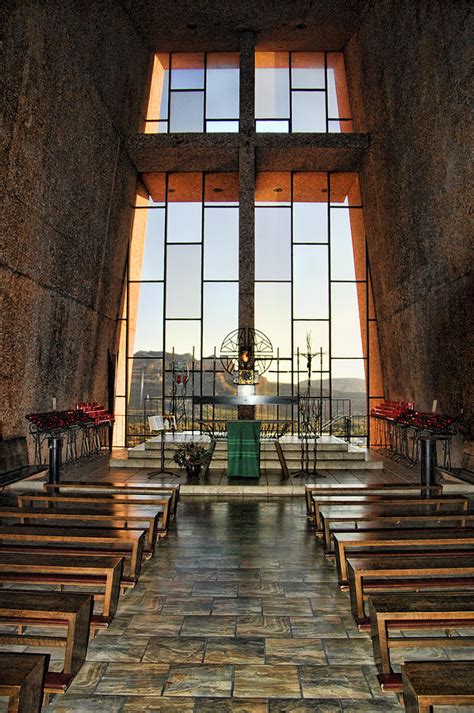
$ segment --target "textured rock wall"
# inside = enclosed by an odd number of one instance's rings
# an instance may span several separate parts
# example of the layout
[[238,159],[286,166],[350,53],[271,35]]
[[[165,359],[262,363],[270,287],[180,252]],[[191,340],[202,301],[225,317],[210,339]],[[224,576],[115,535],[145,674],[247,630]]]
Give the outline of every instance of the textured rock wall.
[[472,22],[468,2],[436,0],[385,0],[370,2],[360,29],[347,48],[347,63],[356,131],[370,131],[371,147],[366,155],[362,172],[362,184],[384,371],[386,395],[390,398],[414,400],[420,409],[431,409],[432,400],[437,398],[440,411],[454,413],[463,412],[472,425],[472,206],[472,142],[469,88]]
[[107,354],[115,350],[116,320],[122,286],[136,173],[123,147],[123,137],[140,129],[141,103],[147,81],[149,53],[118,3],[113,0],[91,2],[47,0],[43,2],[5,2],[2,6],[0,24],[5,30],[0,71],[5,112],[1,132],[0,181],[2,189],[0,276],[2,301],[0,418],[5,438],[22,435],[26,429],[24,414],[31,410],[50,410],[55,396],[58,409],[69,407],[79,400],[107,401]]

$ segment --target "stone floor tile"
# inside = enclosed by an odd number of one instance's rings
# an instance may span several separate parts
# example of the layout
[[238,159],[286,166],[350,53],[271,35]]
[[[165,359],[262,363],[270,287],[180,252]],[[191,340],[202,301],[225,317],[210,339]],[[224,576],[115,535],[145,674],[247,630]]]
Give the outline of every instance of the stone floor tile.
[[268,704],[266,700],[249,699],[245,700],[231,699],[227,700],[221,699],[217,700],[207,699],[199,699],[197,705],[195,713],[267,713],[268,709]]
[[232,666],[208,665],[195,666],[193,665],[178,665],[170,667],[170,670],[164,692],[165,696],[218,697],[229,697],[232,689]]
[[269,713],[340,713],[340,708],[337,701],[323,700],[300,699],[298,700],[273,700],[269,701]]
[[234,696],[246,698],[248,697],[281,698],[293,698],[300,695],[300,689],[296,666],[288,665],[275,666],[269,665],[262,665],[246,666],[236,665],[234,677]]
[[245,615],[262,614],[262,600],[251,598],[240,597],[238,598],[215,598],[213,603],[212,610],[212,615]]
[[327,639],[325,638],[323,642],[329,664],[341,665],[354,664],[374,664],[373,651],[371,641],[352,639],[350,641],[339,639]]
[[100,679],[107,667],[107,663],[103,662],[92,662],[86,661],[83,665],[78,673],[75,677],[71,685],[68,690],[68,694],[80,696],[86,696],[94,693]]
[[89,644],[87,652],[87,661],[114,662],[136,662],[140,661],[148,644],[148,638],[142,636],[138,637],[126,636],[108,636],[104,637],[98,637]]
[[181,632],[181,636],[215,636],[219,637],[226,636],[235,636],[236,617],[232,616],[216,616],[185,616]]
[[303,666],[299,668],[299,672],[303,695],[304,698],[340,698],[344,697],[357,698],[366,698],[370,697],[370,690],[368,685],[361,673],[361,668],[354,666],[336,666]]
[[192,596],[202,596],[225,597],[237,597],[237,583],[230,581],[219,581],[213,582],[203,581],[199,581],[194,583],[192,591]]
[[291,629],[295,638],[339,638],[348,639],[347,634],[344,626],[341,620],[334,616],[329,622],[327,618],[321,619],[317,617],[310,618],[308,617],[290,617]]
[[263,614],[266,616],[284,616],[297,617],[312,616],[313,613],[309,599],[292,597],[281,597],[283,598],[273,597],[275,598],[262,600],[263,604]]
[[237,619],[237,626],[236,635],[242,637],[257,637],[261,636],[266,637],[292,637],[289,617],[281,616],[239,616]]
[[62,713],[122,713],[124,698],[117,696],[106,696],[102,695],[84,696],[80,697],[67,694],[63,695],[58,695],[47,708],[47,712]]
[[182,626],[183,620],[183,616],[171,616],[140,614],[136,614],[131,619],[126,631],[126,635],[140,635],[150,637],[151,635],[168,636],[178,636]]
[[162,663],[188,663],[197,664],[203,662],[206,640],[205,638],[167,637],[152,636],[150,639],[142,660],[145,662]]
[[[390,700],[384,698],[361,700],[341,700],[342,709],[344,713],[402,713],[404,709],[398,702],[395,695],[390,696]],[[437,707],[437,713],[439,713],[439,709]]]
[[238,587],[238,596],[243,597],[264,597],[283,596],[284,594],[283,587],[278,582],[268,581],[257,581],[253,582],[240,583]]
[[213,598],[211,597],[195,597],[191,596],[186,598],[179,598],[171,596],[167,598],[160,613],[165,616],[168,615],[208,615],[212,612]]
[[284,639],[268,638],[266,641],[266,664],[293,664],[298,665],[321,664],[325,665],[327,661],[321,639],[299,638]]
[[150,697],[146,698],[142,697],[126,697],[123,707],[122,713],[144,713],[148,711],[151,713],[193,713],[195,704],[195,700],[191,698]]
[[265,664],[265,639],[261,638],[250,639],[248,638],[231,638],[230,637],[220,639],[208,638],[204,661],[207,664]]
[[142,663],[136,664],[110,663],[98,684],[96,691],[97,694],[102,694],[130,696],[157,696],[161,695],[164,685],[167,679],[169,667],[166,665]]

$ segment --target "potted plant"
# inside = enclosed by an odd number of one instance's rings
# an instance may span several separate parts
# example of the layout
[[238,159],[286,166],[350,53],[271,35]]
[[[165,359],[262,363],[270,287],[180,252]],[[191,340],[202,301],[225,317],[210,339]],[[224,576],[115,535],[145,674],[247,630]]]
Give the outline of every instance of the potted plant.
[[199,477],[203,465],[207,465],[210,461],[211,457],[211,451],[201,443],[190,441],[178,445],[174,453],[172,460],[180,466],[185,468],[187,473],[188,477]]

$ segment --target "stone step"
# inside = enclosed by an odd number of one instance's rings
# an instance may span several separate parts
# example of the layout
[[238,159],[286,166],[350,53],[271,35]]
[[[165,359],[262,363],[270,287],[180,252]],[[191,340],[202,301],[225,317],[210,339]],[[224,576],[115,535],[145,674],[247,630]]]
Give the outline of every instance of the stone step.
[[[365,461],[366,454],[364,450],[351,448],[349,451],[335,451],[321,452],[318,448],[317,457],[330,461]],[[157,459],[160,457],[158,451],[137,447],[128,451],[128,459]],[[274,464],[278,465],[279,461],[275,448],[271,450],[265,450],[261,451],[261,464],[267,466]],[[299,462],[301,457],[301,452],[293,450],[291,451],[284,450],[284,454],[288,463]],[[213,457],[213,463],[225,463],[227,460],[227,450],[216,451]],[[166,448],[164,452],[164,458],[165,462],[169,462],[173,460],[174,448]],[[312,448],[309,453],[311,459],[313,454]]]
[[[383,469],[383,461],[349,460],[338,459],[336,460],[324,460],[316,460],[316,468],[322,469],[359,470],[376,470]],[[143,457],[144,453],[140,454],[136,454],[134,457],[126,459],[120,458],[110,458],[110,467],[160,469],[162,461],[158,458]],[[273,461],[269,463],[262,462],[262,468],[266,468],[274,470],[281,470],[278,461]],[[299,466],[299,461],[292,461],[288,464],[290,470],[297,470]],[[165,462],[165,471],[179,470],[174,467],[174,463]],[[211,466],[211,470],[221,470],[226,466],[223,460],[216,469]]]
[[[330,452],[334,451],[336,452],[348,450],[349,444],[343,441],[335,443],[318,443],[318,451]],[[282,442],[282,446],[285,452],[295,451],[300,452],[300,443]],[[161,446],[160,441],[148,440],[145,444],[145,450],[160,450]],[[227,441],[218,441],[216,445],[216,453],[220,451],[226,452],[227,448]],[[261,445],[261,450],[276,451],[273,442],[263,442]],[[165,447],[165,449],[168,445],[168,442]]]

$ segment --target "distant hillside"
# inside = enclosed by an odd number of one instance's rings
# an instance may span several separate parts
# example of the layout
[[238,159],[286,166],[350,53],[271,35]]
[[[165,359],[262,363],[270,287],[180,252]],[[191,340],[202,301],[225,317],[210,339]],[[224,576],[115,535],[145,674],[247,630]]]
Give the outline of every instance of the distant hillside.
[[[163,391],[162,374],[162,351],[138,351],[133,355],[136,359],[133,363],[131,381],[130,408],[141,409],[144,398],[148,397],[152,398],[161,396]],[[338,378],[332,380],[332,399],[351,399],[353,413],[365,412],[366,408],[365,397],[366,388],[364,379],[354,378]],[[203,363],[204,374],[201,392],[200,373],[196,373],[194,379],[194,389],[195,393],[211,394],[213,390],[212,358],[204,358]],[[221,371],[216,373],[215,393],[222,395],[231,395],[235,393],[235,386],[232,382],[232,377]],[[263,394],[276,394],[276,383],[262,375],[259,380],[258,393]],[[174,361],[186,363],[190,369],[192,362],[192,354],[174,354]],[[319,378],[312,378],[311,391],[314,396],[319,395],[320,383]],[[280,381],[280,395],[287,395],[291,394],[291,384]],[[172,353],[165,353],[166,369],[171,368],[173,357]],[[329,395],[329,382],[327,378],[322,381],[323,395]],[[300,393],[307,389],[307,379],[300,383]],[[194,365],[196,372],[200,371],[201,364],[199,360],[195,360]],[[167,392],[171,391],[171,385],[167,378]],[[190,386],[187,393],[191,392]]]

